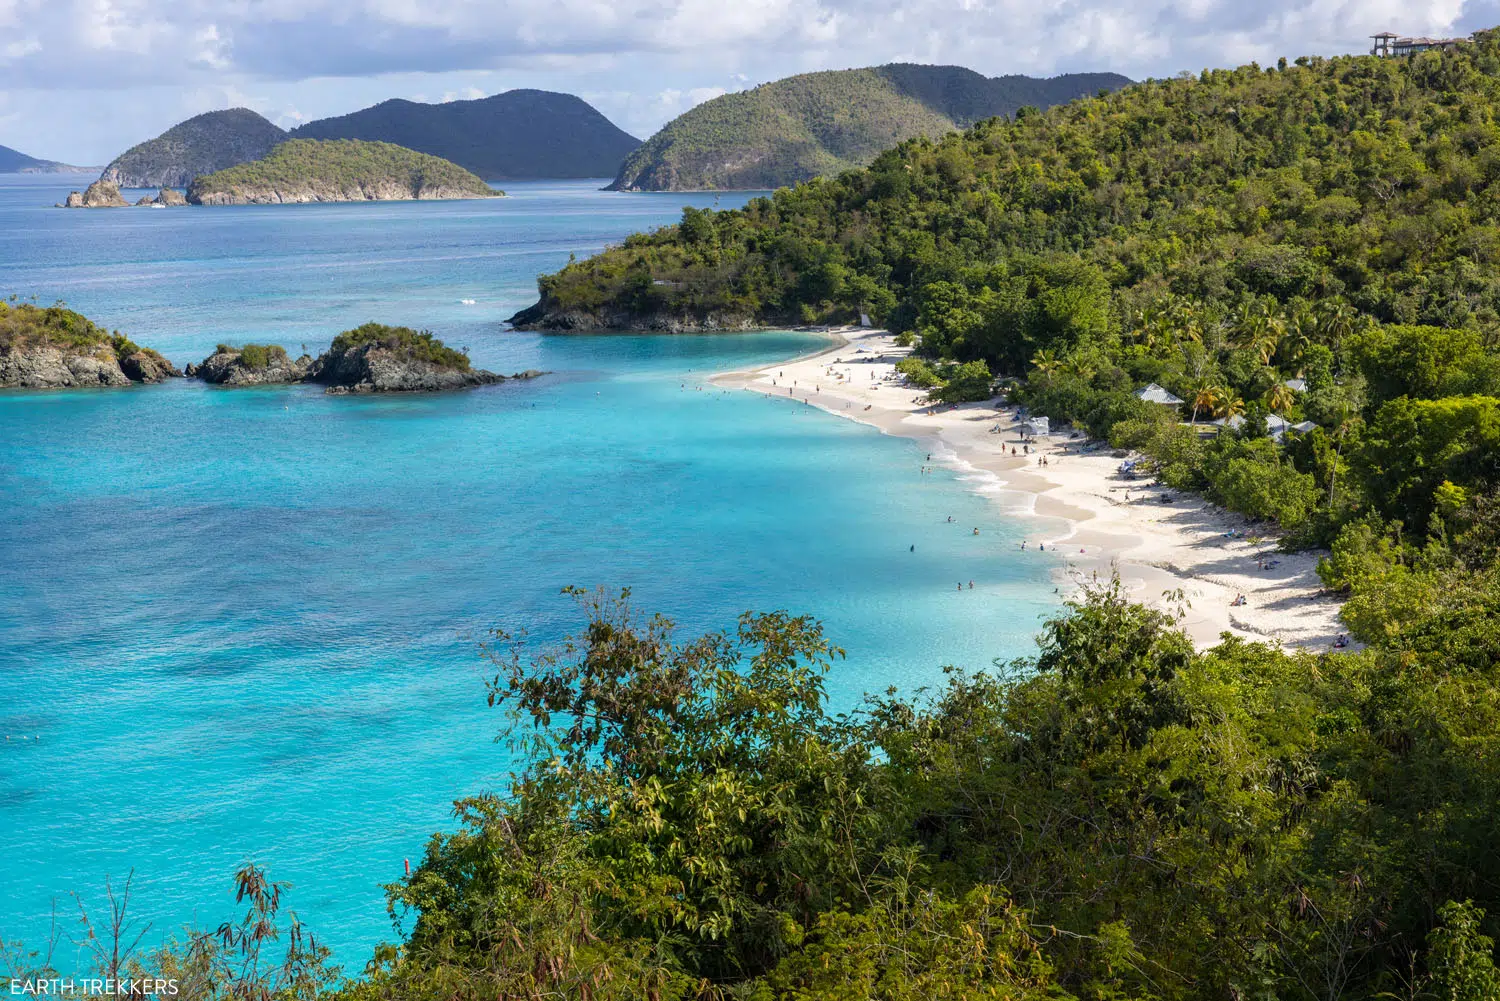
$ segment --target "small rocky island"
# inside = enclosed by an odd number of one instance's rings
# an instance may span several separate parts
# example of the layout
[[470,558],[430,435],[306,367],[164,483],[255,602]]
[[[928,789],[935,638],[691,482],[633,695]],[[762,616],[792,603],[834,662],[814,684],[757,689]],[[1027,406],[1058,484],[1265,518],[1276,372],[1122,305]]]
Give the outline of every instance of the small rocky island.
[[[314,360],[305,355],[292,361],[282,346],[249,344],[237,348],[222,344],[200,365],[189,365],[186,374],[217,385],[242,386],[306,382],[324,385],[327,393],[431,392],[461,389],[507,381],[504,375],[473,368],[467,355],[446,346],[429,332],[372,323],[338,334],[329,350]],[[543,373],[529,370],[507,378],[531,378]]]
[[415,200],[489,198],[503,195],[476,175],[451,162],[388,143],[351,140],[292,140],[282,143],[262,159],[194,178],[188,188],[187,202],[202,205],[228,205],[389,200]]
[[154,350],[137,345],[118,332],[109,332],[77,313],[60,306],[42,308],[31,304],[0,301],[0,388],[60,388],[126,386],[136,383],[153,383],[180,376],[181,372]]
[[216,346],[215,353],[207,358],[199,365],[188,364],[185,369],[186,376],[214,384],[233,386],[263,385],[301,382],[307,378],[313,359],[305,354],[295,360],[290,359],[285,349],[279,345],[263,345],[251,343],[238,347],[222,344]]
[[118,186],[111,181],[97,180],[89,185],[83,192],[73,191],[68,195],[62,207],[73,208],[125,207],[130,204],[121,194]]

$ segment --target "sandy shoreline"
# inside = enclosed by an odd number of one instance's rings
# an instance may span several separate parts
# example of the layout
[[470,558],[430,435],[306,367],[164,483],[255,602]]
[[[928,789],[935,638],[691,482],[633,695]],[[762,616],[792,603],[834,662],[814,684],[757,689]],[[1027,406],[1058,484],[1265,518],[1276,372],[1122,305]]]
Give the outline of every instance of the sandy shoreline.
[[[828,349],[756,371],[723,373],[714,382],[798,401],[900,436],[931,440],[931,465],[945,465],[983,480],[982,490],[1002,501],[1005,516],[1033,518],[1036,530],[1028,539],[1028,551],[1045,544],[1046,557],[1058,560],[1058,575],[1069,587],[1116,570],[1125,586],[1142,601],[1162,605],[1166,593],[1180,590],[1187,603],[1183,626],[1200,646],[1213,645],[1224,631],[1249,639],[1318,651],[1327,650],[1344,629],[1336,618],[1341,603],[1323,593],[1315,570],[1318,554],[1275,552],[1276,540],[1242,518],[1190,495],[1123,478],[1110,449],[1059,436],[1033,443],[1033,454],[1024,454],[1014,409],[972,404],[937,409],[922,405],[923,392],[900,385],[893,364],[907,353],[884,331],[840,330]],[[1244,606],[1231,605],[1238,594],[1246,596]]]

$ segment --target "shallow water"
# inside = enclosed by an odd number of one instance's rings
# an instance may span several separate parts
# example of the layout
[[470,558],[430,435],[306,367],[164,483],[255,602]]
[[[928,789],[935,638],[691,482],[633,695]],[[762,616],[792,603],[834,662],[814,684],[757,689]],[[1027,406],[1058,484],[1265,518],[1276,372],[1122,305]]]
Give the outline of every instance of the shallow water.
[[547,337],[503,331],[500,320],[532,299],[535,274],[713,197],[604,194],[585,184],[518,184],[496,202],[63,212],[45,207],[67,193],[57,179],[0,177],[0,288],[69,304],[182,362],[201,359],[218,340],[269,341],[316,352],[338,331],[372,318],[427,327],[495,370],[547,369],[549,377],[457,394],[374,398],[329,397],[307,387],[224,390],[189,382],[121,390],[0,394],[0,735],[0,870],[0,938],[41,940],[53,898],[67,918],[72,890],[98,905],[105,876],[135,871],[134,912],[154,922],[148,941],[189,921],[213,925],[229,914],[231,871],[249,857],[295,885],[291,906],[356,970],[389,928],[380,891],[448,820],[453,798],[503,786],[509,762],[486,706],[473,639],[491,625],[525,626],[543,643],[579,624],[562,585],[632,587],[638,607],[671,615],[687,633],[730,626],[741,611],[783,608],[817,615],[848,654],[827,679],[832,705],[851,709],[865,692],[939,684],[944,663],[977,669],[1031,651],[1031,633],[1055,604],[1050,563],[1016,550],[1025,529],[953,474],[920,474],[924,447],[784,401],[710,387],[706,374],[804,353],[823,341],[799,332],[703,337]]

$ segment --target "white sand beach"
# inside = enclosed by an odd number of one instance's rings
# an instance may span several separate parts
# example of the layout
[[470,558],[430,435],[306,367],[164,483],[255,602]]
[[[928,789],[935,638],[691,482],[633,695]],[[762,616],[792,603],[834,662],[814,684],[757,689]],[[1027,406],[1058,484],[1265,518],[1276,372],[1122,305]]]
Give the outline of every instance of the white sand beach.
[[1038,559],[1057,559],[1059,576],[1070,588],[1113,571],[1139,600],[1162,605],[1168,593],[1180,590],[1187,605],[1183,625],[1199,646],[1213,645],[1225,631],[1247,639],[1318,651],[1329,650],[1343,628],[1336,618],[1340,605],[1335,597],[1323,594],[1315,569],[1318,553],[1279,553],[1271,532],[1189,494],[1155,486],[1149,479],[1128,479],[1118,471],[1121,461],[1107,445],[1061,434],[1032,441],[1032,454],[1026,455],[1014,409],[972,404],[934,408],[923,403],[925,392],[903,386],[893,364],[910,352],[883,331],[848,329],[837,331],[841,341],[821,353],[757,371],[721,374],[715,383],[783,397],[879,428],[886,433],[929,440],[932,466],[947,466],[976,479],[975,487],[995,497],[998,513],[1034,521],[1025,548]]

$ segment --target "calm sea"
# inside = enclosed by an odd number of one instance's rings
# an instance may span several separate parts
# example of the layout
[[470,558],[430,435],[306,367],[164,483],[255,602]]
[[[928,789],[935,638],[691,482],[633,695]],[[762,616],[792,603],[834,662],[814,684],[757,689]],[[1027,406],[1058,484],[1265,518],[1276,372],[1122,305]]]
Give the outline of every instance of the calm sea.
[[[945,663],[978,669],[1029,652],[1038,622],[1056,606],[1049,564],[1016,548],[1026,529],[953,474],[921,475],[925,448],[794,404],[708,386],[707,374],[805,353],[823,341],[799,332],[697,337],[546,337],[503,330],[502,319],[533,300],[536,275],[716,197],[601,193],[593,183],[515,183],[495,202],[60,211],[68,178],[0,176],[0,293],[59,300],[182,363],[203,358],[218,341],[264,341],[317,353],[337,332],[370,319],[429,328],[489,369],[546,369],[547,378],[453,395],[338,399],[304,387],[222,390],[194,383],[83,392],[0,392],[0,736],[0,881],[0,938],[42,943],[54,903],[68,933],[77,925],[71,891],[99,909],[105,881],[135,873],[131,908],[156,941],[188,922],[211,926],[231,914],[230,874],[247,858],[294,885],[290,904],[354,971],[391,931],[380,891],[449,819],[454,798],[504,786],[510,758],[493,739],[502,720],[486,707],[474,639],[490,626],[525,627],[543,644],[580,624],[563,585],[631,587],[639,608],[666,613],[688,634],[731,625],[741,611],[783,609],[816,615],[848,654],[828,678],[832,704],[851,709],[865,692],[939,684]],[[65,932],[57,955],[67,968],[79,951]]]

